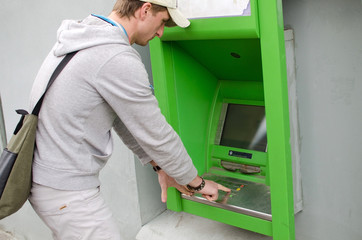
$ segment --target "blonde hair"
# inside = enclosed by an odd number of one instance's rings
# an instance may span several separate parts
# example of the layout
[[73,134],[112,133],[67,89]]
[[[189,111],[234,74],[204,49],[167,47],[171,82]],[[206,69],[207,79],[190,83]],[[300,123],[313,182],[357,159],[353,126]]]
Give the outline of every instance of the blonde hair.
[[[113,12],[114,11],[121,17],[125,17],[130,18],[135,15],[135,13],[138,9],[142,7],[142,6],[145,2],[138,0],[117,0],[113,8]],[[153,14],[155,14],[158,12],[164,11],[168,9],[166,7],[154,4],[152,4],[151,3],[152,7],[151,9]]]

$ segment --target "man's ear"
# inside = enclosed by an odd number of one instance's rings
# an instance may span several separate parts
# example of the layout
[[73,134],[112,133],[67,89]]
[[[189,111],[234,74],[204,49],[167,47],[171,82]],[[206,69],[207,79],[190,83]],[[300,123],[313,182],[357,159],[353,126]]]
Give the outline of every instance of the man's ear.
[[152,4],[148,2],[147,2],[145,3],[144,3],[140,9],[139,16],[141,20],[144,20],[146,18],[147,14],[149,14],[151,10],[152,6]]

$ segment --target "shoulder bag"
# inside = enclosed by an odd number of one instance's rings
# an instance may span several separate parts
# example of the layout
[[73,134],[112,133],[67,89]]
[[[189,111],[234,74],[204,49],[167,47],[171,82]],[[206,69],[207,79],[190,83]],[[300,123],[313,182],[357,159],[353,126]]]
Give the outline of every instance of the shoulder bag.
[[28,198],[32,183],[32,165],[35,143],[35,139],[39,112],[45,95],[47,91],[59,74],[71,59],[77,52],[73,52],[66,55],[57,67],[51,77],[45,91],[35,106],[31,114],[24,110],[16,110],[17,113],[22,115],[12,137],[6,147],[3,151],[0,158],[0,220],[16,212],[21,208]]

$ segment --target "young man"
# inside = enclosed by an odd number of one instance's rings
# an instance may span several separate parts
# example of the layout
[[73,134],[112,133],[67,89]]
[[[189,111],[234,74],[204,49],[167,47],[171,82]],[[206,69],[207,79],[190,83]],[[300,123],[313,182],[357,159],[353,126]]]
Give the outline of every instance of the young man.
[[29,200],[37,213],[51,230],[55,239],[122,239],[118,229],[110,211],[99,194],[99,172],[106,163],[112,152],[111,130],[113,127],[121,139],[139,158],[143,164],[150,163],[158,169],[159,179],[162,190],[162,201],[166,201],[166,192],[168,187],[173,186],[187,194],[192,194],[192,189],[202,193],[208,200],[216,200],[218,196],[218,189],[228,191],[230,190],[211,181],[204,180],[198,176],[195,168],[180,139],[161,114],[157,101],[152,94],[146,71],[139,55],[131,46],[134,43],[145,45],[155,37],[161,37],[165,26],[179,25],[186,28],[190,22],[176,9],[176,0],[118,0],[111,14],[107,17],[92,15],[81,21],[64,21],[59,29],[57,42],[45,60],[34,83],[31,95],[32,108],[43,92],[49,79],[55,68],[67,53],[78,51],[61,73],[47,93],[40,111],[33,165],[33,186]]

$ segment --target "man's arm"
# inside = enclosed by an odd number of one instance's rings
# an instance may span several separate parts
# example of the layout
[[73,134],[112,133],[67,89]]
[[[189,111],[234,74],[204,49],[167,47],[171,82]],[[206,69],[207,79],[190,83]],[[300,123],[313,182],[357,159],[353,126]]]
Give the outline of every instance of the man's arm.
[[195,178],[197,171],[192,162],[178,135],[167,122],[160,110],[156,99],[149,85],[148,77],[140,58],[130,52],[121,52],[108,61],[99,71],[96,76],[94,86],[99,93],[114,111],[137,143],[149,157],[157,162],[168,175],[173,177],[179,184],[183,185],[187,184]]
[[113,127],[115,131],[121,139],[126,146],[136,155],[143,165],[145,165],[151,161],[152,160],[148,155],[142,148],[135,139],[121,120],[117,117],[113,125]]
[[[149,159],[154,159],[166,173],[165,179],[161,179],[162,185],[166,180],[166,185],[162,187],[167,190],[168,187],[174,185],[173,181],[180,185],[198,186],[202,180],[197,174],[197,171],[180,138],[170,125],[167,122],[161,112],[157,101],[150,88],[147,74],[139,56],[132,51],[116,53],[98,72],[95,78],[95,86],[97,90],[114,111],[142,150],[146,153]],[[198,191],[210,200],[217,200],[219,185],[210,181],[206,181]]]
[[[174,187],[184,194],[191,196],[194,192],[187,187],[188,186],[183,186],[179,184],[171,177],[167,175],[167,173],[157,166],[159,165],[153,161],[149,162],[154,168],[154,169],[158,174],[158,178],[161,189],[161,201],[166,203],[167,199],[167,189],[170,187]],[[210,201],[216,201],[218,198],[218,189],[226,192],[230,192],[231,190],[223,186],[212,181],[204,180],[198,176],[192,180],[188,185],[194,188],[198,188],[201,184],[202,188],[202,189],[196,192],[201,193],[204,197]]]

